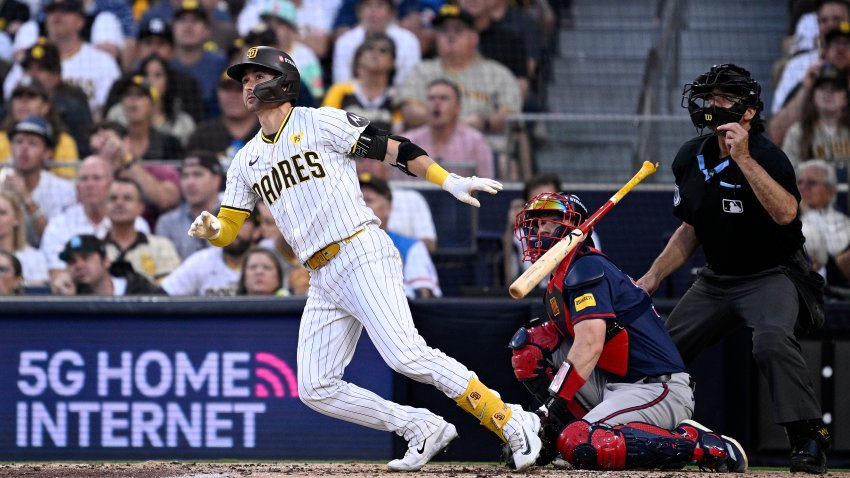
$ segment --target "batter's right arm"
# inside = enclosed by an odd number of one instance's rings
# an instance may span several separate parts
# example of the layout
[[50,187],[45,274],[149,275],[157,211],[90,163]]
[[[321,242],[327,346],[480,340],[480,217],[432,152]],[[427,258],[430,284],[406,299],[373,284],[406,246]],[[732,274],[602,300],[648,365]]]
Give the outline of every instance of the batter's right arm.
[[668,276],[683,265],[696,249],[699,243],[693,226],[683,222],[675,232],[659,256],[655,260],[650,268],[636,283],[651,295],[656,291],[662,281]]

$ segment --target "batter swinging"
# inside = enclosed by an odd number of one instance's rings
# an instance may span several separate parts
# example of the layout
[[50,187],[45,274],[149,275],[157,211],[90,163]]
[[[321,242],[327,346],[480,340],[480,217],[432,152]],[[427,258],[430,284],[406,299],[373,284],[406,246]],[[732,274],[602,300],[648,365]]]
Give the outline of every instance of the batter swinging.
[[375,429],[396,432],[409,442],[405,457],[388,462],[390,470],[415,472],[458,435],[454,426],[428,410],[397,404],[341,379],[364,327],[381,356],[392,369],[422,383],[431,383],[510,445],[518,469],[533,465],[541,448],[538,416],[504,402],[460,362],[427,345],[414,326],[403,287],[402,266],[399,254],[362,198],[354,163],[358,157],[384,161],[410,175],[427,178],[469,205],[480,206],[472,194],[478,190],[496,194],[503,186],[492,179],[451,175],[408,140],[375,128],[368,119],[334,108],[295,108],[301,76],[286,52],[264,46],[248,49],[242,62],[228,68],[227,75],[242,83],[244,104],[260,119],[261,131],[238,152],[229,169],[221,208],[217,218],[205,211],[192,223],[188,235],[208,239],[215,246],[228,245],[258,200],[266,202],[287,242],[311,273],[309,295],[301,321],[297,354],[299,397],[308,406],[321,413]]

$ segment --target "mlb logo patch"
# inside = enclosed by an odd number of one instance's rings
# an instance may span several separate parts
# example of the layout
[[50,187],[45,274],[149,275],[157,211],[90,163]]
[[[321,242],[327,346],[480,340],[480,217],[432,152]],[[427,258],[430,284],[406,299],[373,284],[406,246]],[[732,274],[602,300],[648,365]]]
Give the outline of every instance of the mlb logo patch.
[[742,201],[738,200],[724,199],[723,202],[723,211],[727,213],[738,214],[743,213],[743,206]]

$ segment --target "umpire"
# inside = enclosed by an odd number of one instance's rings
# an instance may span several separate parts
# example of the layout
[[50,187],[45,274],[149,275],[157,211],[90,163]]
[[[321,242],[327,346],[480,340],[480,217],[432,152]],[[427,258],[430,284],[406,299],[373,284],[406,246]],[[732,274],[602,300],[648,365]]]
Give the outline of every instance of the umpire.
[[691,139],[681,147],[672,165],[676,183],[673,200],[674,215],[683,221],[659,256],[638,283],[652,295],[662,280],[684,264],[700,244],[708,261],[696,280],[671,313],[665,324],[686,362],[690,362],[705,349],[744,326],[753,331],[753,356],[770,387],[774,420],[785,428],[792,448],[790,470],[821,474],[827,471],[825,451],[829,448],[829,434],[794,332],[799,314],[801,326],[823,322],[822,283],[807,284],[808,258],[804,252],[798,206],[800,200],[794,170],[786,155],[763,135],[761,88],[746,69],[730,64],[716,65],[684,87],[683,102],[698,130],[709,129],[710,133]]

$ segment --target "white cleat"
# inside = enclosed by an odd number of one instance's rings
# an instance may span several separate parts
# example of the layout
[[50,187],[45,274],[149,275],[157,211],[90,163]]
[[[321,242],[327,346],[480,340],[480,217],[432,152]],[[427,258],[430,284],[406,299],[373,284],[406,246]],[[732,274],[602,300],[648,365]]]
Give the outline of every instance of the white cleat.
[[538,435],[541,427],[540,419],[535,413],[523,411],[514,410],[514,415],[521,426],[509,439],[509,444],[511,448],[515,467],[517,471],[522,471],[534,465],[542,449],[542,443]]
[[416,444],[410,443],[408,449],[403,458],[390,461],[387,465],[390,471],[399,471],[406,472],[419,470],[426,464],[438,453],[446,448],[450,442],[458,436],[455,426],[447,422],[443,422],[442,426],[420,443]]

